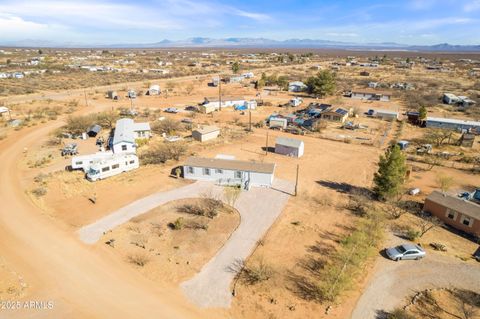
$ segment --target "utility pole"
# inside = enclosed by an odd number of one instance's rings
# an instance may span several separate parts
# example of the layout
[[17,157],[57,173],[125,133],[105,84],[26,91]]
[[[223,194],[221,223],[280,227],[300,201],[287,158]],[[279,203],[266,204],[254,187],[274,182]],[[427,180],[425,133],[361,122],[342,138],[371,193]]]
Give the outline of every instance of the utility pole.
[[84,90],[84,94],[86,106],[88,107],[88,102],[87,97],[86,90]]
[[219,74],[219,111],[221,111],[222,106],[222,102],[221,87],[221,77]]
[[251,109],[249,105],[249,132],[253,131],[252,130],[251,119]]
[[266,142],[265,151],[265,155],[268,155],[268,132],[267,130],[266,137]]
[[295,196],[297,196],[298,185],[299,169],[299,164],[297,164],[296,176],[295,187]]

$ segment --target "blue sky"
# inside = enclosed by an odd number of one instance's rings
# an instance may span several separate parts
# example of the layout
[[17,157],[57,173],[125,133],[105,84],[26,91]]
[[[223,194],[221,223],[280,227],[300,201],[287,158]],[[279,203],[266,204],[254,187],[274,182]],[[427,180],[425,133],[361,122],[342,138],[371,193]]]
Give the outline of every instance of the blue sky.
[[400,1],[300,0],[255,0],[140,0],[134,1],[92,0],[80,1],[36,0],[32,1],[14,0],[0,0],[0,42],[30,39],[90,44],[105,43],[149,43],[165,39],[178,40],[193,37],[261,37],[282,40],[290,38],[303,38],[358,42],[393,42],[409,44],[431,44],[447,42],[454,44],[480,44],[480,0],[404,0]]

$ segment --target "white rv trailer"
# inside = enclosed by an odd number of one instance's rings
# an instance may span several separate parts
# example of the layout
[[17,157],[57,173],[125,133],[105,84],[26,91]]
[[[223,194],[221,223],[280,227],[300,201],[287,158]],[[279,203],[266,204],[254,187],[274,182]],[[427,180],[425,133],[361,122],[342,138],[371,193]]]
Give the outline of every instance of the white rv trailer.
[[107,178],[125,172],[135,169],[139,167],[139,161],[137,156],[133,154],[127,154],[123,155],[114,155],[109,158],[99,160],[91,165],[87,172],[86,177],[90,181],[95,181]]
[[76,170],[80,169],[84,171],[85,172],[87,172],[91,165],[95,162],[99,161],[99,160],[108,158],[113,156],[113,152],[111,151],[107,151],[105,152],[99,152],[92,154],[76,156],[73,156],[71,160],[71,168],[72,170]]

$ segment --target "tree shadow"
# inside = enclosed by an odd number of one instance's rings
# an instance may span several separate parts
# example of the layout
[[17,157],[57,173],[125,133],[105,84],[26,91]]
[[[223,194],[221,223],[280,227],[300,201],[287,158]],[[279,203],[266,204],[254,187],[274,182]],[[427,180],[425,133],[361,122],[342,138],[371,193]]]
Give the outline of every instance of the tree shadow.
[[391,314],[383,310],[376,310],[375,313],[375,319],[387,319],[389,316]]
[[330,181],[316,181],[319,185],[323,186],[344,194],[356,193],[367,194],[372,194],[372,193],[368,188],[357,186],[351,184],[338,182]]
[[307,301],[315,301],[319,302],[322,300],[321,296],[322,294],[319,286],[309,278],[305,276],[294,274],[293,272],[289,272],[286,276],[287,282],[287,290],[291,291],[295,295],[300,298]]

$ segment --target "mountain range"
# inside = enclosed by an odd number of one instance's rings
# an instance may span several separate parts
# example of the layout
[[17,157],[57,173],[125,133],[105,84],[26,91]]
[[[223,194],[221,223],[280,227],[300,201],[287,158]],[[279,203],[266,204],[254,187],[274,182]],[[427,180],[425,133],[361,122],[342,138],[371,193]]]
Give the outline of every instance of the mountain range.
[[194,37],[189,39],[173,41],[166,39],[158,42],[150,43],[135,43],[103,44],[99,43],[95,44],[65,43],[50,41],[33,40],[7,41],[0,43],[0,46],[9,47],[31,47],[74,48],[181,48],[291,48],[334,49],[357,50],[376,50],[409,51],[464,52],[480,52],[480,45],[454,45],[446,43],[431,45],[413,45],[401,44],[393,42],[375,43],[365,43],[345,42],[314,39],[301,39],[275,40],[264,38],[240,38],[236,37],[219,39],[202,37]]

